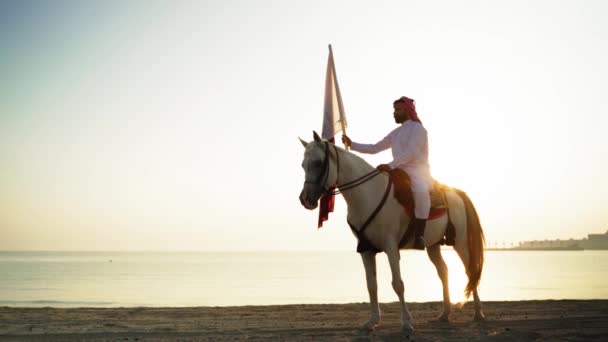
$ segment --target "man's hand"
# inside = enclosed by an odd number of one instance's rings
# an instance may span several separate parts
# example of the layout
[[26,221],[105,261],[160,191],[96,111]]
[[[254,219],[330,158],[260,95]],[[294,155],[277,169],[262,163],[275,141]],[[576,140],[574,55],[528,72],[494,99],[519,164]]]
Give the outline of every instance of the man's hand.
[[346,135],[342,135],[342,140],[343,144],[347,147],[351,147],[350,146],[352,142],[350,138]]
[[388,164],[381,164],[377,166],[376,169],[383,172],[388,172],[392,169],[391,168]]

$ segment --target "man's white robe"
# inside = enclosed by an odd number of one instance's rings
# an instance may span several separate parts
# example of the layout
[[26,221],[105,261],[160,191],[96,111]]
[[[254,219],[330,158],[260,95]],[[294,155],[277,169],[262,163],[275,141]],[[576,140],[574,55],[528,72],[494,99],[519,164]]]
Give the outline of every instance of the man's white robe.
[[352,150],[364,153],[373,154],[392,148],[393,161],[388,164],[391,168],[399,168],[405,171],[411,179],[415,205],[415,216],[422,219],[428,218],[430,207],[429,191],[432,186],[432,180],[428,158],[428,140],[427,131],[421,123],[412,120],[408,120],[392,131],[385,137],[376,144],[364,144],[353,142],[350,144]]

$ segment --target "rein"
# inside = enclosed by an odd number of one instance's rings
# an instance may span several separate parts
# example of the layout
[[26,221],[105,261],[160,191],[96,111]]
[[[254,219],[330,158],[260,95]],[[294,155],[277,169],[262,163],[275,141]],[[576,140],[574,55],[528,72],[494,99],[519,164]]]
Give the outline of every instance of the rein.
[[[349,190],[358,186],[370,180],[382,172],[374,168],[374,170],[352,181],[347,182],[343,184],[336,185],[337,190],[331,191],[327,191],[327,195],[337,195],[345,191]],[[337,172],[336,182],[340,172],[339,154],[336,146],[333,144],[336,156]],[[329,169],[329,164],[327,166]]]
[[[326,183],[329,177],[329,143],[325,142],[325,158],[323,162],[324,172],[318,176],[315,182],[308,181],[304,183],[310,183],[320,187],[324,190],[324,194],[321,196],[328,196],[337,195],[343,192],[354,188],[372,179],[382,172],[376,169],[356,179],[340,185],[336,185],[328,188]],[[357,230],[349,221],[348,223],[351,228],[357,235],[360,241],[364,240],[366,238],[361,235],[381,210],[387,199],[391,188],[392,182],[389,176],[387,187],[381,200],[378,205],[361,227]],[[339,153],[336,146],[333,145],[336,156],[336,182],[337,182],[340,170]],[[331,190],[335,188],[338,190]]]
[[[376,169],[354,180],[338,185],[333,186],[328,188],[326,183],[329,177],[329,143],[325,142],[325,157],[323,164],[324,172],[318,176],[315,182],[306,181],[305,183],[310,183],[323,188],[324,192],[323,196],[332,195],[338,195],[345,191],[352,189],[370,180],[382,172]],[[336,146],[332,145],[334,149],[336,157],[336,182],[339,175],[340,167],[339,154]],[[332,188],[336,188],[336,190],[332,190]]]
[[[359,229],[356,229],[354,225],[349,221],[347,222],[360,241],[367,241],[363,233],[375,218],[383,207],[386,202],[392,186],[392,181],[389,177],[387,186],[381,200],[378,205]],[[376,169],[352,181],[340,185],[336,185],[337,190],[326,190],[326,194],[324,196],[336,195],[348,190],[352,189],[370,180],[382,172]],[[329,175],[329,162],[326,161],[329,159],[328,143],[326,143],[326,159],[323,164],[326,164],[327,170],[324,174],[325,175],[324,180],[326,182]],[[336,182],[339,175],[339,154],[336,146],[333,145],[336,156],[337,173]]]
[[374,170],[367,174],[350,182],[340,185],[337,186],[338,190],[335,190],[328,193],[331,194],[336,195],[340,194],[345,191],[349,190],[370,180],[376,176],[377,175],[381,173],[382,172],[378,170]]

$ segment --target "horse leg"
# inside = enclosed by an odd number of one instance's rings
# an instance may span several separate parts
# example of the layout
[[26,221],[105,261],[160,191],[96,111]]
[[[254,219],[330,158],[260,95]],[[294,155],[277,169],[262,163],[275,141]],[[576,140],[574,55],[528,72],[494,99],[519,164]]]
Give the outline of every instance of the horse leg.
[[451,310],[451,306],[449,290],[448,281],[448,269],[442,257],[441,252],[440,245],[436,244],[427,248],[427,253],[430,259],[435,266],[439,277],[442,283],[443,293],[443,313],[436,320],[445,322],[449,321],[449,315]]
[[401,307],[402,330],[404,334],[409,334],[414,330],[411,324],[412,318],[407,306],[404,300],[404,285],[401,277],[399,260],[400,262],[400,255],[398,247],[394,248],[388,249],[385,251],[387,255],[391,270],[392,276],[392,284],[393,288],[399,299]]
[[[468,267],[469,259],[469,253],[467,249],[466,240],[461,243],[457,242],[454,247],[461,260],[463,263],[468,277],[469,275]],[[475,321],[480,321],[485,320],[485,316],[482,311],[482,305],[478,294],[478,290],[474,289],[473,293],[475,313],[474,318]]]
[[473,294],[475,307],[475,311],[474,320],[477,321],[481,321],[485,320],[485,316],[483,312],[482,311],[482,307],[480,299],[478,293],[477,289],[474,289]]
[[362,329],[367,330],[372,330],[379,325],[380,321],[380,314],[377,291],[376,264],[376,254],[372,252],[366,252],[360,254],[363,262],[366,274],[367,285],[370,301],[370,306],[371,312],[369,321],[365,323]]

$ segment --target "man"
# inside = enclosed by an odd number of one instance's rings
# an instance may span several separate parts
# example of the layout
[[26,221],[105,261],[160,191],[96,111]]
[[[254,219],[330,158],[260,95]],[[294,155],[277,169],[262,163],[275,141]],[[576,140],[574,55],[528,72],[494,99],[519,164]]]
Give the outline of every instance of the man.
[[373,154],[386,150],[390,147],[392,151],[393,159],[390,163],[377,165],[377,169],[383,171],[389,171],[395,168],[399,168],[406,172],[410,178],[415,207],[414,212],[415,216],[410,222],[410,226],[415,232],[414,249],[425,250],[424,231],[430,208],[430,198],[429,191],[432,186],[432,180],[428,158],[428,143],[427,132],[417,115],[414,100],[404,96],[393,102],[395,123],[402,124],[376,144],[363,144],[354,142],[346,135],[342,136],[343,143],[355,151]]

